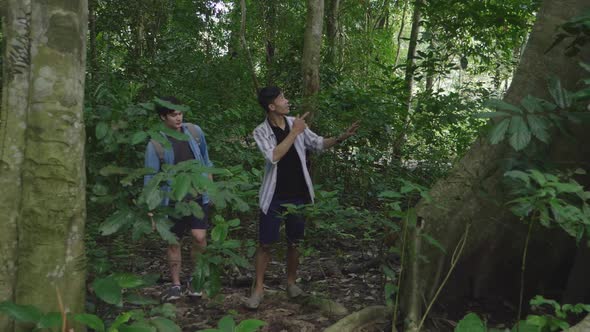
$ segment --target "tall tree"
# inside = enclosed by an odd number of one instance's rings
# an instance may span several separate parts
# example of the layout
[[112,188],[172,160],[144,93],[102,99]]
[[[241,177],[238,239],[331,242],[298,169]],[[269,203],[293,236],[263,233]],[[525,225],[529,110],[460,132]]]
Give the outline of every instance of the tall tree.
[[333,64],[337,62],[339,51],[339,45],[340,41],[339,39],[340,31],[339,22],[340,0],[329,0],[329,5],[327,13],[327,27],[328,53],[328,61]]
[[[505,203],[509,200],[502,182],[504,170],[500,162],[509,156],[510,151],[504,144],[492,145],[484,137],[475,142],[471,149],[454,168],[447,178],[436,183],[431,191],[432,203],[420,202],[417,207],[419,223],[408,246],[411,255],[404,267],[403,285],[401,289],[402,308],[413,331],[424,311],[424,299],[430,302],[450,266],[451,253],[460,241],[468,224],[472,230],[469,234],[461,258],[438,301],[443,304],[450,299],[451,293],[454,298],[465,296],[480,298],[499,296],[508,299],[518,298],[519,286],[520,256],[527,229],[506,207]],[[590,51],[588,47],[575,58],[566,57],[563,44],[547,52],[554,40],[556,27],[583,11],[587,6],[586,0],[545,0],[537,15],[537,19],[510,87],[504,99],[507,103],[518,104],[526,95],[551,100],[547,85],[547,78],[553,75],[561,78],[563,86],[572,92],[579,83],[584,71],[579,68],[579,60],[590,58]],[[558,234],[538,231],[531,240],[530,247],[531,259],[527,260],[528,279],[526,284],[531,292],[539,291],[537,286],[560,275],[564,277],[563,256],[571,253],[572,243]],[[574,128],[573,133],[580,144],[571,144],[562,136],[554,137],[548,156],[550,162],[560,165],[587,165],[590,154],[587,128]],[[420,240],[423,233],[432,235],[439,241],[449,254],[445,254]]]
[[[61,293],[66,310],[71,312],[82,311],[85,291],[84,227],[85,217],[85,181],[83,104],[86,54],[87,1],[53,2],[22,0],[9,0],[4,4],[3,33],[6,43],[3,66],[3,93],[0,129],[0,188],[0,229],[0,300],[11,300],[17,303],[35,305],[44,310],[59,311],[55,288]],[[12,323],[3,317],[0,321],[0,331],[13,331]]]
[[312,98],[319,92],[320,86],[320,77],[319,73],[320,67],[324,10],[324,0],[307,0],[307,12],[302,61],[303,83],[303,91],[304,103],[303,108],[304,112],[310,112],[310,122],[313,117],[315,109]]

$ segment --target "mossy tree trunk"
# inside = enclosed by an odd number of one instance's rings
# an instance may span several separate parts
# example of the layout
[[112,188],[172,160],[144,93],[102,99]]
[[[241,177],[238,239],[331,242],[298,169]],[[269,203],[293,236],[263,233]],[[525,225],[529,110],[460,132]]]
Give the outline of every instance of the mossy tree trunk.
[[[451,254],[462,236],[467,223],[471,223],[471,231],[461,259],[437,303],[447,306],[453,299],[501,297],[516,304],[519,290],[519,273],[522,250],[526,233],[526,226],[512,215],[505,206],[508,199],[502,180],[504,172],[500,161],[510,156],[511,151],[504,145],[490,145],[486,138],[480,138],[446,178],[436,183],[431,191],[432,203],[420,202],[417,207],[420,224],[408,246],[410,255],[404,268],[403,284],[401,289],[402,309],[406,315],[409,331],[414,330],[424,311],[425,306],[431,299],[448,269]],[[590,51],[587,46],[577,57],[567,57],[564,53],[565,42],[546,53],[555,38],[556,27],[567,20],[580,14],[589,6],[587,0],[545,0],[542,4],[520,63],[504,100],[517,105],[524,96],[530,95],[552,101],[547,88],[548,78],[553,75],[560,78],[565,88],[572,91],[580,87],[580,80],[584,72],[579,66],[579,61],[590,61]],[[537,226],[531,240],[527,262],[527,280],[525,289],[529,296],[556,286],[556,279],[565,280],[575,251],[575,241],[558,231],[548,231]],[[590,151],[590,139],[587,128],[572,127],[577,142],[555,135],[546,159],[564,168],[582,167],[589,171]],[[426,233],[434,237],[446,248],[447,254],[421,240],[420,233]]]
[[[5,42],[2,106],[0,128],[0,215],[0,300],[10,300],[20,304],[32,304],[46,311],[59,311],[55,288],[60,291],[66,311],[79,312],[83,310],[85,287],[84,225],[86,211],[85,204],[85,184],[83,103],[86,53],[87,1],[6,0],[4,4],[3,31]],[[0,319],[0,331],[19,329],[3,316]]]

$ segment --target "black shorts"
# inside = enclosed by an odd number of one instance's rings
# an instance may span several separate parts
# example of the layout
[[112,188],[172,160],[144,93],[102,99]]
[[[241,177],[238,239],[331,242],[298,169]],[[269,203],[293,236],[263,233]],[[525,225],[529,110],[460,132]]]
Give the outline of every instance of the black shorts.
[[183,237],[189,230],[196,229],[208,229],[209,204],[203,204],[202,201],[198,201],[204,213],[203,218],[198,218],[193,215],[186,216],[179,218],[169,218],[174,224],[170,229],[179,239]]
[[283,200],[273,199],[266,215],[261,210],[258,228],[259,244],[270,244],[279,240],[280,236],[280,226],[284,219],[285,223],[285,227],[286,237],[289,244],[295,244],[304,238],[305,223],[305,219],[303,215],[297,214],[289,214],[283,219],[281,215],[287,210],[281,204],[292,204],[298,206],[309,203],[309,200],[299,199],[289,199]]

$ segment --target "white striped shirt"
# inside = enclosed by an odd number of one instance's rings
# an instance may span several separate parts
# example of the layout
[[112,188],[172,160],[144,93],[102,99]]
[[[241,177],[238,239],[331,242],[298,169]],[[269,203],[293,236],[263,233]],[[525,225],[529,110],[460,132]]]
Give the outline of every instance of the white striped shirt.
[[[253,135],[256,142],[265,159],[265,170],[263,179],[259,194],[259,206],[263,213],[267,214],[270,205],[276,188],[278,161],[273,161],[273,152],[277,145],[277,140],[275,135],[267,120],[266,120],[254,129]],[[299,134],[294,143],[295,148],[301,162],[304,178],[306,182],[312,202],[314,201],[314,194],[312,182],[306,164],[306,150],[310,150],[316,152],[322,151],[324,138],[314,133],[307,127],[303,133]],[[286,117],[289,127],[292,128],[294,117]]]

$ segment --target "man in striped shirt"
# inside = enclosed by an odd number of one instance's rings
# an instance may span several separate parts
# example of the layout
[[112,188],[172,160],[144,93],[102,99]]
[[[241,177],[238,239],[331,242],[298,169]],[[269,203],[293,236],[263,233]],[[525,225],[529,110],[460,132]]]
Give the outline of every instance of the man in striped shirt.
[[310,175],[306,166],[306,151],[321,151],[345,140],[356,133],[358,122],[356,122],[338,137],[325,138],[317,135],[308,128],[305,122],[308,113],[295,117],[289,117],[289,102],[278,87],[265,87],[259,91],[258,98],[259,103],[266,112],[266,119],[253,132],[255,140],[265,159],[265,173],[259,194],[260,218],[258,227],[259,245],[255,257],[256,284],[251,296],[245,303],[247,308],[256,309],[261,303],[264,291],[263,287],[265,271],[270,260],[270,245],[279,239],[280,225],[284,219],[288,245],[287,258],[287,294],[292,298],[299,296],[304,292],[295,284],[299,258],[297,243],[303,238],[305,221],[303,215],[287,215],[285,219],[280,216],[285,212],[284,204],[303,205],[314,201],[314,193]]

